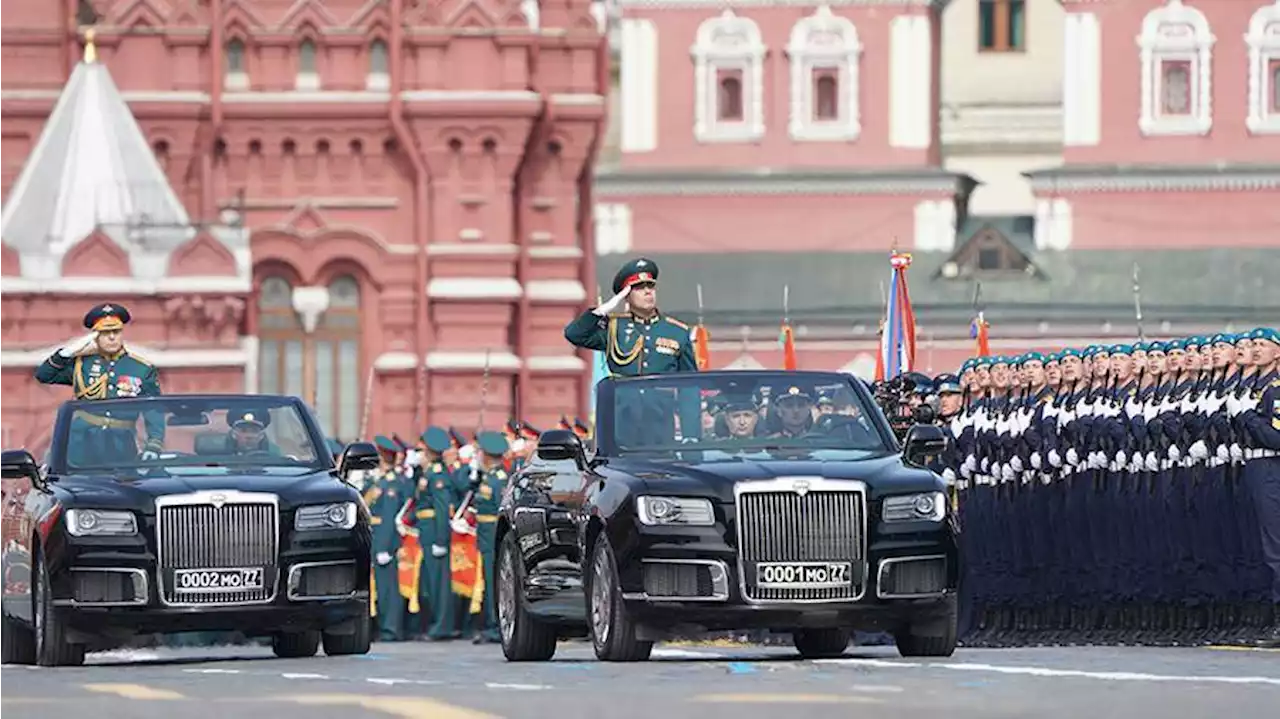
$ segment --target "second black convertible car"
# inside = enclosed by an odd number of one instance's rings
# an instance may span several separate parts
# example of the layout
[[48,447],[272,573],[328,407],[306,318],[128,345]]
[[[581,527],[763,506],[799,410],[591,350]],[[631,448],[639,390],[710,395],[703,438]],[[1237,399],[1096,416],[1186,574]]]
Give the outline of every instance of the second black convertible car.
[[341,480],[350,471],[374,469],[378,461],[376,448],[363,442],[348,446],[336,463],[309,409],[296,398],[254,395],[175,396],[65,403],[57,415],[47,464],[39,465],[25,449],[3,452],[4,529],[3,662],[49,666],[81,664],[88,647],[109,646],[138,633],[238,630],[248,636],[270,636],[277,656],[313,656],[322,643],[327,655],[369,652],[370,515],[357,491]]
[[891,631],[903,656],[949,656],[955,651],[957,630],[958,532],[943,480],[923,465],[946,448],[945,436],[935,426],[915,426],[901,448],[865,387],[851,376],[836,373],[752,372],[686,373],[603,381],[597,386],[596,451],[590,453],[572,432],[551,430],[541,436],[535,461],[512,479],[498,523],[497,602],[503,649],[509,661],[549,660],[560,637],[589,635],[600,660],[631,661],[648,659],[654,641],[689,631],[759,629],[790,632],[802,657],[828,657],[843,654],[853,628]]

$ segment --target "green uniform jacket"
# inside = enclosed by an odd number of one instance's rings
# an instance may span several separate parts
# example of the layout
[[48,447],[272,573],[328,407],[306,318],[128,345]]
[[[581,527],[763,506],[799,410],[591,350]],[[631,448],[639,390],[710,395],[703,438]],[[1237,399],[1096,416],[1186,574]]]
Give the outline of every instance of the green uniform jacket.
[[[125,348],[117,355],[112,357],[96,353],[72,358],[64,358],[56,352],[35,369],[35,379],[44,384],[72,385],[74,398],[78,400],[93,400],[157,396],[161,395],[157,369],[149,362]],[[144,449],[160,451],[166,431],[162,412],[147,412],[144,417],[148,439]],[[117,412],[110,418],[80,412],[75,418],[96,426],[131,429],[136,425],[136,415],[130,418]]]
[[588,311],[566,325],[564,334],[567,340],[578,347],[605,352],[608,368],[612,376],[636,376],[677,372],[694,372],[698,370],[689,325],[658,313],[648,320],[640,320],[629,314],[611,314],[604,318]]

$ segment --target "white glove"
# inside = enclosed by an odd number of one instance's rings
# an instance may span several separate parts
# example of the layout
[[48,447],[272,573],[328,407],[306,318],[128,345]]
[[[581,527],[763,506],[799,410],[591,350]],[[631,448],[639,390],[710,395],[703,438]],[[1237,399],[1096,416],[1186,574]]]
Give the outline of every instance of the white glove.
[[155,460],[159,458],[159,454],[157,452],[150,450],[144,450],[140,455],[140,459],[143,461],[150,461]]
[[1055,468],[1061,468],[1063,464],[1063,459],[1056,449],[1051,449],[1048,456],[1049,464]]
[[1032,468],[1036,470],[1040,470],[1043,464],[1041,454],[1038,452],[1033,452],[1030,457],[1030,463]]
[[422,451],[415,449],[411,449],[406,452],[405,465],[409,467],[417,467],[421,465],[422,461]]
[[390,563],[392,559],[392,555],[386,552],[379,552],[376,556],[376,560],[379,565],[384,566]]
[[1198,440],[1189,447],[1188,453],[1191,458],[1198,460],[1203,460],[1209,457],[1207,447],[1203,440]]
[[1159,470],[1160,466],[1157,460],[1155,453],[1152,451],[1145,454],[1145,467],[1148,471],[1155,472]]
[[603,317],[615,312],[623,306],[627,299],[631,290],[631,286],[628,286],[600,306],[592,310],[593,314]]
[[1224,463],[1230,460],[1230,453],[1226,445],[1218,445],[1215,451],[1215,456],[1218,461]]
[[968,470],[971,474],[977,467],[977,463],[975,455],[971,454],[966,457],[961,467]]
[[1242,447],[1237,443],[1233,443],[1229,448],[1229,454],[1232,460],[1238,462],[1243,461],[1244,456]]
[[1011,466],[1007,465],[1003,465],[1001,473],[1001,478],[1005,481],[1013,481],[1016,475]]
[[1067,449],[1066,457],[1067,463],[1073,466],[1079,466],[1080,463],[1077,451],[1073,447]]
[[471,533],[471,527],[463,518],[457,518],[450,521],[450,527],[454,532],[467,534]]
[[449,550],[447,547],[433,544],[431,547],[432,556],[437,557],[443,557],[449,555]]
[[962,465],[960,468],[960,473],[961,477],[967,480],[972,479],[973,475],[973,468],[967,465]]
[[523,452],[526,446],[526,440],[523,438],[517,438],[512,442],[511,447],[512,451],[517,454]]
[[992,465],[989,457],[984,457],[981,461],[979,468],[982,474],[988,473]]
[[89,333],[82,337],[74,340],[58,350],[58,354],[65,358],[71,358],[95,345],[98,333],[95,331]]
[[1019,473],[1023,471],[1024,467],[1020,457],[1015,456],[1010,459],[1009,465],[1012,470]]
[[956,481],[956,475],[953,469],[948,467],[944,469],[941,475],[948,485],[953,485]]
[[1120,466],[1125,466],[1128,462],[1128,456],[1126,452],[1120,449],[1116,454],[1115,459],[1116,464]]
[[1178,462],[1181,457],[1181,453],[1179,449],[1176,445],[1170,445],[1167,456],[1171,462]]

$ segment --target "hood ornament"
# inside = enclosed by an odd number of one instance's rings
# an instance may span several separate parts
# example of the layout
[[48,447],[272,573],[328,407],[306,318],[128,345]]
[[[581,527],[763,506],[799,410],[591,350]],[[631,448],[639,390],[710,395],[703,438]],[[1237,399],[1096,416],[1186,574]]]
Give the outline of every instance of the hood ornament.
[[792,486],[792,490],[802,497],[806,496],[810,488],[810,481],[801,479],[793,481]]
[[221,509],[225,504],[227,500],[227,495],[220,493],[215,493],[210,496],[210,503],[217,509]]

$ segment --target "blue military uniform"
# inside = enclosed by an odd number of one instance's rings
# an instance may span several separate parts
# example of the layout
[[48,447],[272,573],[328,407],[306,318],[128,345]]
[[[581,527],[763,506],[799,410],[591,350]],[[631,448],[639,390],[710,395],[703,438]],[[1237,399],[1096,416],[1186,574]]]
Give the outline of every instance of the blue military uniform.
[[[59,350],[35,369],[35,378],[43,384],[71,385],[76,400],[97,400],[136,397],[159,396],[161,392],[157,370],[148,360],[122,346],[122,350],[110,356],[97,349],[67,358]],[[69,461],[74,465],[108,464],[113,460],[132,462],[138,458],[137,433],[137,414],[113,410],[99,413],[79,409],[73,416],[71,427],[73,438],[69,445]],[[119,304],[102,304],[91,309],[84,317],[84,326],[96,333],[120,332],[132,319],[128,310]],[[143,452],[158,452],[163,448],[165,425],[162,412],[147,412],[143,418],[147,438],[143,446]]]
[[[1261,390],[1261,395],[1240,406],[1237,421],[1244,431],[1247,446],[1244,450],[1243,482],[1248,488],[1256,513],[1262,561],[1269,571],[1267,576],[1272,616],[1268,633],[1256,643],[1263,647],[1280,647],[1280,377],[1273,370],[1256,378],[1255,387]],[[1248,334],[1255,343],[1266,342],[1280,344],[1280,335],[1274,328],[1259,328]]]

